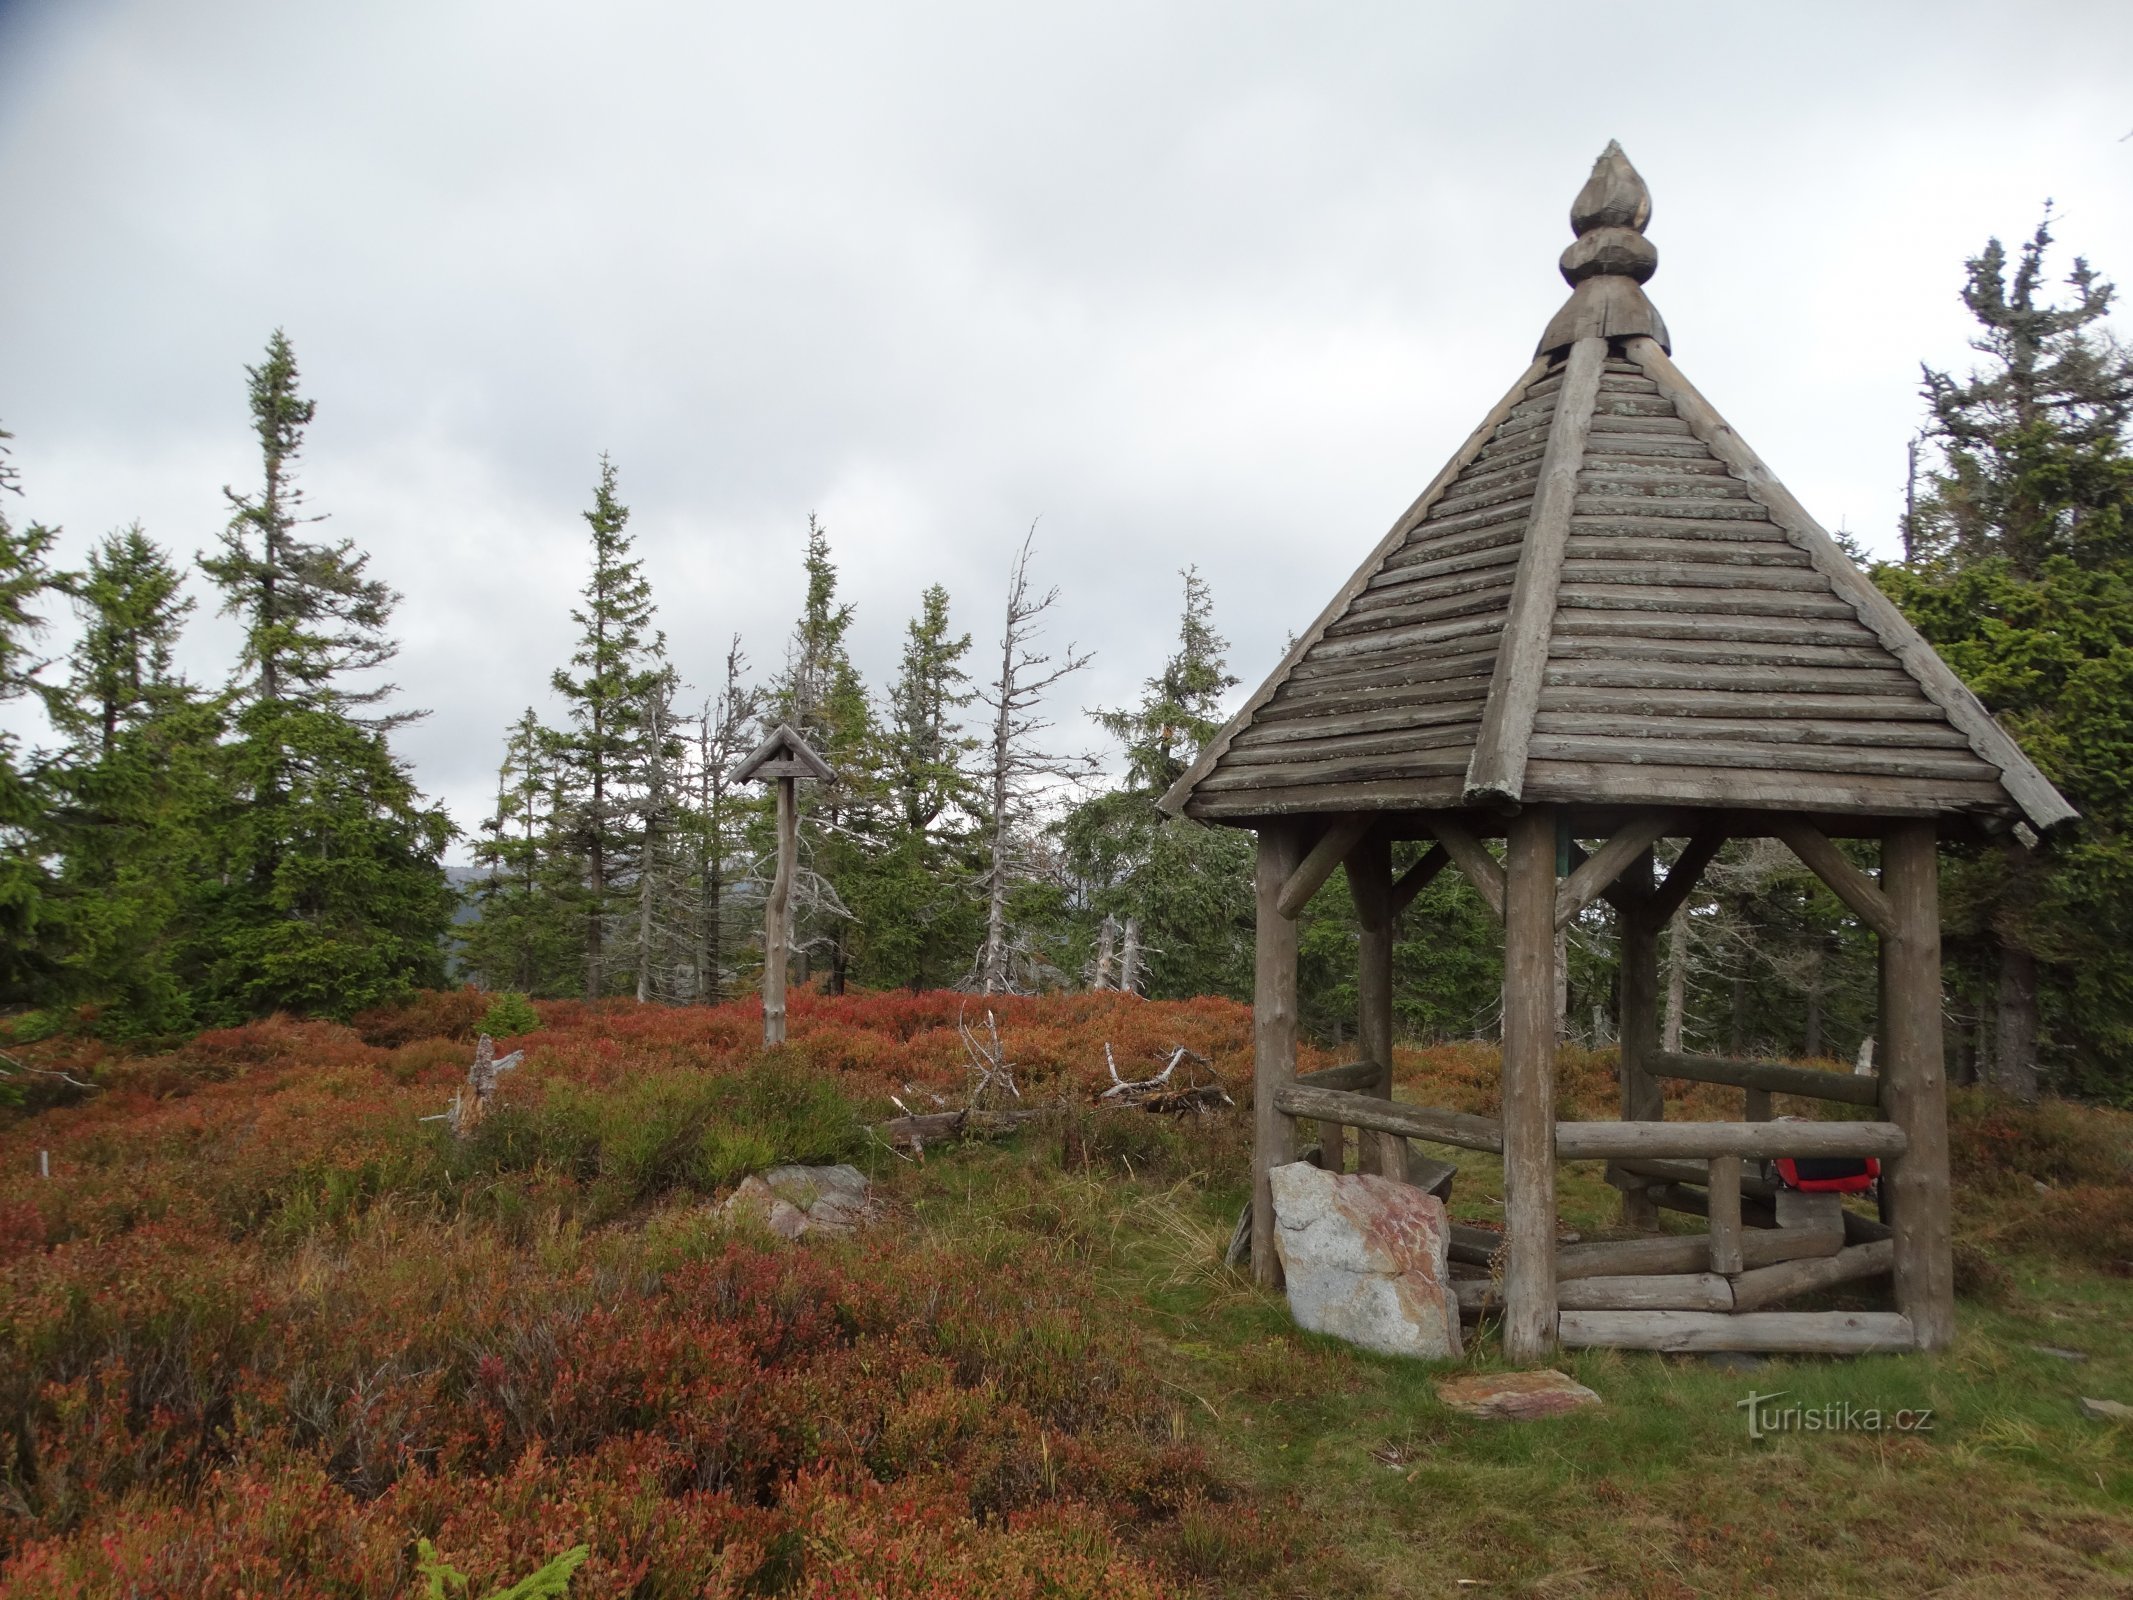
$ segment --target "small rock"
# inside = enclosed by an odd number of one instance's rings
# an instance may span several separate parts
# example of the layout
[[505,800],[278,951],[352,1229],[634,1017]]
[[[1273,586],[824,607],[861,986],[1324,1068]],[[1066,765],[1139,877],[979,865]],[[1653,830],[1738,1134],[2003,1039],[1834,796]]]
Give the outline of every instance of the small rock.
[[1538,1371],[1463,1375],[1438,1381],[1435,1392],[1444,1404],[1464,1414],[1485,1419],[1526,1420],[1562,1414],[1583,1407],[1601,1405],[1600,1397],[1593,1391],[1558,1371],[1547,1369]]
[[717,1210],[727,1219],[751,1218],[782,1238],[797,1239],[810,1232],[846,1234],[877,1216],[880,1206],[871,1198],[868,1178],[850,1165],[820,1166],[786,1165],[748,1176]]
[[2080,1413],[2086,1418],[2093,1421],[2122,1422],[2133,1421],[2133,1406],[2113,1400],[2084,1397],[2079,1400]]
[[2046,1344],[2034,1344],[2030,1347],[2034,1351],[2072,1363],[2084,1362],[2089,1358],[2085,1352]]
[[1370,1174],[1334,1174],[1302,1162],[1275,1167],[1270,1175],[1277,1251],[1284,1270],[1290,1309],[1299,1325],[1379,1353],[1440,1360],[1461,1354],[1458,1303],[1449,1286],[1449,1225],[1441,1199],[1412,1186]]

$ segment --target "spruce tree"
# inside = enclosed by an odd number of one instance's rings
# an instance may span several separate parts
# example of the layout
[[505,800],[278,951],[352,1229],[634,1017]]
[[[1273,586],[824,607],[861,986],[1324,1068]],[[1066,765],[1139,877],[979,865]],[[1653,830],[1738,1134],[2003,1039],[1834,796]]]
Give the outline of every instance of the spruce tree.
[[[45,802],[37,776],[26,770],[19,740],[0,728],[0,1002],[39,999],[52,970],[46,946],[51,933],[46,924],[49,877],[38,835]],[[48,561],[58,532],[35,521],[18,528],[5,516],[4,495],[22,493],[17,472],[7,457],[8,432],[0,428],[0,703],[46,694],[39,675],[46,663],[34,653],[34,642],[45,623],[41,602],[57,583]]]
[[472,890],[480,918],[463,933],[461,963],[487,988],[554,997],[575,992],[583,981],[576,909],[575,859],[563,846],[556,733],[542,725],[530,706],[507,731],[495,810],[483,821],[473,855],[486,874]]
[[1971,1037],[1958,1047],[1990,1080],[2019,1095],[2033,1094],[2046,1071],[2066,1085],[2121,1096],[2133,1091],[2133,962],[2116,930],[2133,925],[2133,548],[2133,459],[2127,435],[2133,408],[2133,359],[2106,326],[2114,288],[2078,257],[2055,298],[2047,262],[2052,240],[2049,215],[2012,260],[1996,239],[1968,263],[1962,299],[1981,329],[1972,344],[1985,361],[1965,378],[1927,369],[1923,388],[1940,457],[1907,529],[1913,562],[1879,569],[1875,576],[2083,814],[2079,828],[2032,851],[2015,842],[1956,851],[1944,900],[1950,973]]
[[194,602],[183,593],[183,574],[137,524],[104,539],[67,583],[81,626],[64,692],[54,699],[53,722],[67,738],[47,819],[49,842],[61,863],[57,887],[68,998],[97,1005],[105,1034],[125,1038],[181,1032],[198,1022],[201,981],[201,889],[219,869],[216,838],[230,819],[221,744],[225,705],[191,687],[173,668],[174,649]]
[[564,698],[571,727],[555,746],[567,783],[560,833],[577,865],[580,885],[577,910],[584,997],[599,998],[628,964],[610,949],[621,921],[632,909],[630,888],[639,864],[644,830],[633,812],[631,784],[644,774],[647,700],[664,672],[664,637],[652,628],[656,609],[627,528],[630,510],[618,497],[615,465],[603,454],[592,507],[583,514],[591,539],[592,574],[572,615],[582,632],[569,666],[553,673],[552,688]]
[[968,763],[979,742],[962,730],[961,715],[976,697],[963,664],[971,650],[971,635],[952,632],[947,591],[936,583],[922,594],[919,614],[910,620],[883,731],[882,775],[889,802],[881,829],[881,847],[855,896],[866,982],[919,989],[951,981],[964,971],[979,930],[975,818],[980,800]]
[[222,883],[208,921],[210,996],[221,1010],[238,1014],[282,1008],[339,1016],[443,976],[442,944],[455,902],[440,861],[453,829],[443,810],[427,804],[387,745],[387,730],[421,713],[364,713],[393,691],[393,685],[348,681],[388,663],[397,649],[386,630],[397,595],[367,573],[368,557],[347,540],[320,542],[303,536],[309,524],[294,473],[316,404],[299,393],[299,371],[288,339],[277,329],[259,366],[248,368],[250,409],[263,460],[258,491],[224,490],[233,511],[218,554],[199,561],[245,629],[241,661],[231,688],[237,711],[229,759],[236,807],[226,834]]
[[1125,770],[1122,786],[1078,805],[1061,823],[1059,833],[1084,922],[1135,920],[1147,952],[1145,992],[1161,997],[1248,992],[1251,939],[1251,845],[1242,834],[1163,817],[1156,804],[1222,726],[1222,700],[1237,681],[1226,667],[1226,642],[1214,629],[1211,592],[1194,568],[1182,571],[1183,589],[1176,648],[1147,683],[1139,706],[1094,714],[1123,747]]
[[697,1000],[713,1004],[725,999],[729,919],[736,914],[726,891],[736,877],[735,857],[745,855],[745,836],[752,807],[746,795],[737,793],[727,774],[752,746],[760,700],[759,691],[745,682],[747,663],[738,634],[730,640],[723,685],[698,718],[694,802],[691,812],[697,875]]
[[837,598],[838,575],[823,526],[810,514],[804,561],[806,585],[803,607],[789,643],[785,669],[772,684],[768,702],[775,716],[796,728],[834,769],[834,781],[799,786],[803,872],[796,901],[794,948],[808,958],[818,953],[825,958],[827,992],[842,993],[849,974],[853,948],[852,902],[863,892],[862,878],[881,845],[884,796],[880,779],[878,731],[873,703],[845,643],[855,612]]

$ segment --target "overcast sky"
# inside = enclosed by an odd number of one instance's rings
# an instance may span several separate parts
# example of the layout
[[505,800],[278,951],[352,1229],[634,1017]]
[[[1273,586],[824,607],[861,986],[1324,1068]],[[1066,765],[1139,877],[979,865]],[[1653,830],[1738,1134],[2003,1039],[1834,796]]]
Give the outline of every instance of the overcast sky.
[[[2133,6],[1105,4],[785,5],[0,0],[0,408],[28,494],[8,511],[65,525],[64,559],[134,518],[182,554],[210,545],[227,516],[220,486],[256,481],[241,369],[284,326],[318,408],[302,477],[310,499],[403,595],[395,678],[432,716],[396,737],[423,785],[471,828],[492,795],[502,729],[568,652],[598,453],[613,454],[676,662],[703,689],[737,629],[760,670],[783,658],[809,512],[828,526],[864,670],[884,683],[921,588],[939,580],[988,656],[1010,551],[1037,517],[1040,575],[1063,589],[1056,632],[1098,652],[1056,711],[1070,738],[1097,744],[1082,709],[1131,699],[1174,633],[1180,566],[1202,569],[1238,675],[1254,684],[1515,376],[1566,290],[1555,270],[1570,200],[1606,140],[1619,137],[1655,192],[1656,301],[1684,368],[1823,522],[1890,549],[1922,361],[1965,363],[1961,262],[1991,235],[2026,236],[2052,196],[2063,242],[2133,283]],[[186,663],[204,681],[225,673],[235,637],[205,594]]]

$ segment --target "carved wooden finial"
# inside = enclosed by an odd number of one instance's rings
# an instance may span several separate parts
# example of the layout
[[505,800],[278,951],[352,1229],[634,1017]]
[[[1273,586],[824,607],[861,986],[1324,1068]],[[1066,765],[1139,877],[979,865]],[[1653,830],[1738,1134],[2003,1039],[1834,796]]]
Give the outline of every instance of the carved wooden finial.
[[1626,276],[1639,283],[1647,282],[1657,268],[1657,249],[1642,235],[1652,213],[1649,189],[1616,141],[1610,141],[1572,205],[1570,217],[1577,239],[1561,256],[1560,271],[1573,286],[1591,277],[1611,275]]
[[1561,350],[1582,337],[1651,336],[1664,347],[1670,345],[1664,324],[1639,287],[1655,274],[1658,252],[1642,233],[1651,216],[1650,191],[1617,142],[1610,140],[1572,204],[1570,219],[1577,238],[1562,254],[1559,264],[1563,276],[1573,287],[1572,297],[1551,322],[1539,346],[1542,353]]

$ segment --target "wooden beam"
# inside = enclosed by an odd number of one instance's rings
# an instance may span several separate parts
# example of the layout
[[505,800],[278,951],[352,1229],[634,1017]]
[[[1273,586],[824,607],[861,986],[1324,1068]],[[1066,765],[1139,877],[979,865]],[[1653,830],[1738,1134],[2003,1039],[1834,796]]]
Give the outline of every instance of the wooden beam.
[[1894,911],[1884,891],[1851,863],[1831,840],[1801,819],[1775,815],[1769,819],[1770,830],[1869,927],[1885,937],[1893,937],[1896,927]]
[[1336,868],[1344,862],[1354,847],[1371,829],[1376,819],[1366,812],[1339,817],[1324,832],[1283,884],[1276,905],[1280,915],[1295,919]]
[[1555,1261],[1559,1286],[1576,1279],[1599,1276],[1638,1275],[1702,1272],[1709,1269],[1708,1236],[1681,1235],[1583,1243],[1559,1247]]
[[[1571,348],[1556,399],[1488,695],[1464,785],[1468,803],[1517,803],[1522,797],[1523,776],[1548,653],[1570,523],[1609,341],[1598,337],[1578,340]],[[1542,1334],[1542,1348],[1552,1341],[1552,1334]]]
[[1675,813],[1654,810],[1632,818],[1570,874],[1557,888],[1555,900],[1555,926],[1565,927],[1612,883],[1659,838],[1673,829],[1679,821]]
[[1559,1160],[1577,1160],[1640,1157],[1710,1158],[1729,1155],[1758,1159],[1785,1157],[1895,1157],[1909,1146],[1904,1128],[1892,1122],[1769,1122],[1557,1122],[1554,1143]]
[[796,874],[798,817],[795,778],[788,776],[776,778],[776,819],[777,859],[771,889],[765,900],[765,962],[762,983],[762,1010],[765,1048],[782,1046],[787,1036],[787,988],[791,927],[791,896]]
[[[1629,1174],[1648,1178],[1656,1182],[1705,1186],[1709,1180],[1707,1164],[1691,1159],[1630,1158],[1617,1158],[1610,1163],[1610,1169],[1618,1168]],[[1743,1195],[1768,1202],[1780,1186],[1773,1180],[1759,1176],[1754,1171],[1744,1168],[1741,1181]],[[1615,1181],[1611,1171],[1608,1181]]]
[[1848,1104],[1877,1105],[1882,1097],[1878,1075],[1829,1072],[1774,1062],[1681,1054],[1658,1053],[1652,1057],[1651,1070],[1659,1076]]
[[1542,356],[1510,387],[1434,479],[1394,523],[1388,532],[1312,623],[1292,644],[1279,664],[1157,804],[1168,815],[1180,815],[1198,782],[1213,770],[1238,734],[1248,727],[1302,659],[1382,569],[1387,558],[1400,549],[1459,474],[1478,456],[1512,409],[1522,401],[1528,388],[1546,373],[1550,361]]
[[1742,1225],[1741,1158],[1737,1156],[1712,1157],[1708,1165],[1707,1193],[1711,1271],[1722,1274],[1742,1271]]
[[1894,1270],[1897,1307],[1912,1319],[1922,1349],[1938,1350],[1952,1342],[1955,1330],[1950,1179],[1943,1042],[1936,839],[1930,821],[1893,824],[1883,840],[1883,880],[1893,907],[1894,936],[1883,939],[1881,1006],[1883,1110],[1907,1134],[1907,1148],[1884,1175],[1883,1188],[1894,1238]]
[[1526,1365],[1545,1359],[1554,1347],[1556,1324],[1554,1261],[1556,1229],[1554,1083],[1556,1041],[1554,900],[1557,811],[1551,806],[1528,806],[1510,821],[1504,907],[1505,932],[1501,1088],[1507,1250],[1504,1349],[1509,1360]]
[[1654,339],[1639,337],[1628,340],[1624,349],[1668,399],[1691,430],[1752,492],[1816,568],[1967,738],[1977,755],[2001,770],[2001,785],[2038,829],[2045,829],[2073,819],[2077,814],[1896,607],[1860,570],[1680,371]]
[[1256,923],[1254,990],[1254,1131],[1252,1205],[1252,1271],[1256,1282],[1271,1289],[1282,1286],[1282,1274],[1275,1248],[1275,1221],[1269,1176],[1272,1169],[1295,1159],[1296,1144],[1294,1122],[1277,1105],[1277,1091],[1291,1086],[1295,1075],[1298,1025],[1298,924],[1277,910],[1280,893],[1294,871],[1302,851],[1293,824],[1269,823],[1258,831],[1255,877]]
[[1352,1091],[1320,1089],[1293,1083],[1276,1087],[1273,1104],[1287,1116],[1309,1118],[1465,1148],[1501,1153],[1504,1144],[1501,1129],[1493,1119],[1439,1108],[1423,1107]]
[[[1585,1277],[1705,1272],[1710,1266],[1708,1233],[1586,1243],[1559,1247],[1556,1260],[1559,1284]],[[1839,1249],[1839,1241],[1794,1230],[1746,1228],[1741,1237],[1742,1262],[1746,1269],[1757,1269],[1797,1259],[1827,1257]]]
[[[1618,1008],[1620,1111],[1623,1121],[1659,1121],[1664,1119],[1664,1091],[1650,1069],[1660,1042],[1659,932],[1664,923],[1652,916],[1649,905],[1655,864],[1648,848],[1633,863],[1616,885],[1625,891],[1620,931]],[[1639,1187],[1622,1189],[1622,1220],[1625,1226],[1648,1231],[1657,1225],[1657,1209]]]
[[1664,880],[1653,893],[1646,908],[1659,926],[1671,919],[1699,883],[1703,873],[1727,840],[1723,830],[1699,831],[1684,848]]
[[[1669,1309],[1729,1313],[1733,1308],[1733,1289],[1726,1278],[1706,1271],[1647,1275],[1589,1276],[1558,1283],[1558,1297],[1562,1310],[1633,1309]],[[1455,1287],[1462,1313],[1495,1310],[1502,1305],[1502,1286],[1491,1279],[1458,1280]]]
[[1894,1245],[1890,1240],[1843,1248],[1834,1254],[1782,1263],[1741,1273],[1733,1281],[1736,1311],[1758,1310],[1794,1296],[1888,1273],[1894,1262]]
[[1505,869],[1474,835],[1448,818],[1430,817],[1428,824],[1451,859],[1460,869],[1500,921],[1504,917],[1505,894]]
[[[1394,1010],[1393,975],[1395,916],[1392,905],[1391,841],[1384,829],[1372,829],[1356,841],[1347,857],[1347,876],[1358,921],[1358,1041],[1362,1055],[1385,1068],[1375,1092],[1390,1101]],[[1359,1131],[1357,1170],[1402,1181],[1407,1179],[1407,1149],[1404,1137],[1378,1130]]]
[[1815,1354],[1857,1354],[1906,1351],[1916,1348],[1910,1319],[1896,1313],[1768,1312],[1725,1314],[1654,1310],[1649,1311],[1581,1311],[1561,1313],[1559,1334],[1564,1345],[1574,1348],[1609,1348],[1683,1352],[1732,1351]]
[[1405,912],[1414,899],[1452,860],[1441,841],[1436,843],[1392,885],[1390,907],[1394,919]]

